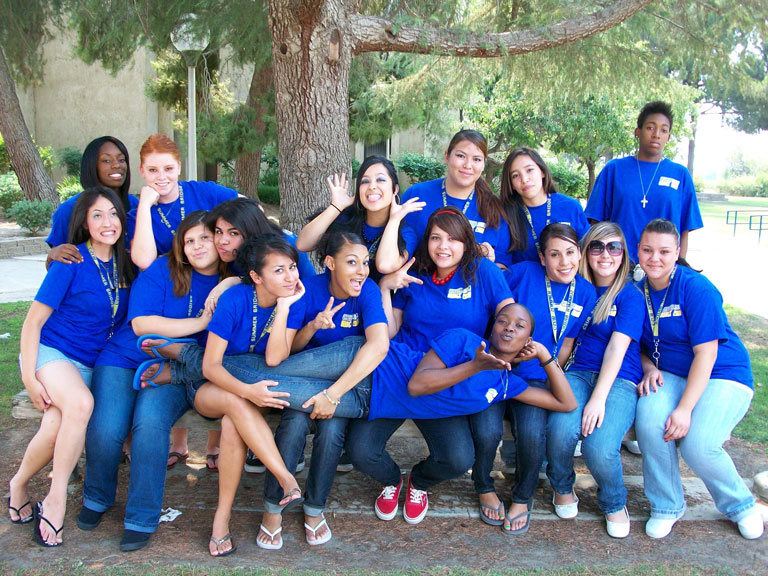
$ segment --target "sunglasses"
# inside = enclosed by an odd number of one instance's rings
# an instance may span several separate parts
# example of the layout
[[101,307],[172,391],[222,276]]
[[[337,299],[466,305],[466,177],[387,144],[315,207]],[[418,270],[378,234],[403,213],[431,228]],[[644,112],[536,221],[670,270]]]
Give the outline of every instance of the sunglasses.
[[619,256],[623,254],[624,250],[622,243],[619,241],[613,241],[606,243],[598,240],[594,240],[589,243],[587,250],[588,250],[589,254],[597,256],[607,250],[608,254],[612,256]]

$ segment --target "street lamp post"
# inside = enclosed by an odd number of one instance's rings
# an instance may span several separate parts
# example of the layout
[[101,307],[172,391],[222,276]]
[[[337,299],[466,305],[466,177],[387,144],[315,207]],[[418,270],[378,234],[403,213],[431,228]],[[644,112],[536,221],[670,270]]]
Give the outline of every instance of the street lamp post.
[[171,33],[171,40],[174,46],[183,56],[187,65],[188,75],[188,146],[187,169],[187,180],[197,180],[196,131],[195,71],[198,59],[209,43],[209,33],[207,28],[198,22],[196,15],[187,13]]

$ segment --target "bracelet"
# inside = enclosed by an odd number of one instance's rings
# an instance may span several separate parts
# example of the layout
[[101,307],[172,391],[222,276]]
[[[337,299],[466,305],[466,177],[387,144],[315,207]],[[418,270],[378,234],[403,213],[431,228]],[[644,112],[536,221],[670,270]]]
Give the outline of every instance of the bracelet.
[[540,363],[540,367],[545,367],[551,363],[555,362],[556,364],[556,359],[554,355],[553,355],[546,361],[542,363]]
[[323,390],[322,393],[323,395],[331,405],[336,406],[340,405],[340,401],[332,399],[327,392],[327,390]]
[[332,203],[329,205],[333,207],[340,213],[342,213],[342,210],[337,207],[334,203]]

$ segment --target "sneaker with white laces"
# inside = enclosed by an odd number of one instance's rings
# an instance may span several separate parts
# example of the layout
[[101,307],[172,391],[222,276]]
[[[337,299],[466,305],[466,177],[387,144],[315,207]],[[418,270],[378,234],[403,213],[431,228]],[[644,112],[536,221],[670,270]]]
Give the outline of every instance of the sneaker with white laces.
[[409,477],[408,489],[404,506],[404,518],[406,522],[412,525],[419,524],[424,518],[428,510],[428,496],[426,491],[415,489],[412,484],[411,477]]
[[737,522],[737,525],[741,535],[746,539],[757,539],[761,537],[764,531],[764,524],[762,514],[755,508],[750,515]]
[[385,486],[375,502],[375,514],[379,519],[387,521],[392,520],[396,515],[398,511],[398,505],[400,492],[402,488],[403,482],[402,477],[397,485],[391,485]]

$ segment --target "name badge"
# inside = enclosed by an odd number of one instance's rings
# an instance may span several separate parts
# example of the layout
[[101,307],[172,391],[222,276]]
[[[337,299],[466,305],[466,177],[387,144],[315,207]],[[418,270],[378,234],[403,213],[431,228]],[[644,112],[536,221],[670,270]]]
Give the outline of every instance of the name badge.
[[454,288],[449,290],[447,296],[448,299],[459,299],[464,300],[471,299],[471,286],[467,286],[462,288]]
[[485,395],[486,401],[487,399],[488,404],[491,404],[498,394],[497,390],[493,388],[489,388],[486,393]]
[[682,311],[679,304],[671,304],[664,307],[660,315],[660,318],[678,317],[682,316]]
[[348,328],[355,327],[359,325],[359,315],[356,313],[352,314],[344,314],[342,318],[341,324],[340,324],[342,328]]
[[663,176],[659,178],[659,186],[670,187],[676,190],[678,189],[680,182],[679,180],[669,177]]
[[473,230],[476,234],[483,234],[485,231],[486,227],[486,223],[481,221],[477,221],[469,220]]
[[609,316],[614,317],[616,316],[617,312],[617,308],[615,304],[613,304],[610,311]]

